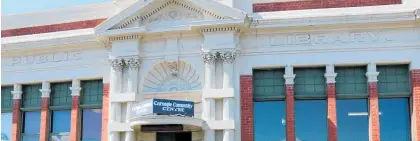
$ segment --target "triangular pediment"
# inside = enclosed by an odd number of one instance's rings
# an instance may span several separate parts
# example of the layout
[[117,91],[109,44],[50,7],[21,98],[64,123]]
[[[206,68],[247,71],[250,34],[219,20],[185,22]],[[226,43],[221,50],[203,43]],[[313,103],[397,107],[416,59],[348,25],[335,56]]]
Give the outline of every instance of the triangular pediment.
[[129,28],[134,28],[147,30],[177,27],[184,25],[198,24],[201,22],[232,20],[239,20],[247,18],[245,13],[237,9],[232,8],[211,0],[152,0],[149,2],[144,2],[138,1],[127,8],[107,20],[96,28],[98,34],[113,30],[121,30]]

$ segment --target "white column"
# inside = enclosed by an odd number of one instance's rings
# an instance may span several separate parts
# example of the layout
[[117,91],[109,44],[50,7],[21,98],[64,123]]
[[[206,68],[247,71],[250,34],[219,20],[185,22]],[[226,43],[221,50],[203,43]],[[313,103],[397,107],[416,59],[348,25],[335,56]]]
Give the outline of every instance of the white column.
[[[215,78],[215,69],[216,53],[212,52],[205,52],[203,53],[202,54],[202,59],[204,60],[205,66],[205,82],[204,89],[210,89],[214,88]],[[214,99],[210,99],[204,98],[202,101],[203,105],[202,116],[203,120],[207,121],[210,120],[215,120],[215,101]],[[204,132],[204,141],[214,141],[215,139],[215,131],[211,129],[206,129]]]
[[[222,52],[220,55],[223,62],[223,89],[233,89],[233,63],[236,57],[236,53],[233,51],[225,51],[227,52]],[[234,112],[235,114],[234,107],[234,98],[224,98],[223,101],[223,120],[234,120]],[[234,130],[232,129],[227,129],[223,131],[223,141],[234,141]]]
[[81,87],[80,86],[80,80],[75,79],[73,80],[72,81],[72,87],[70,87],[71,92],[72,90],[71,96],[80,96]]
[[[117,59],[111,59],[110,61],[112,68],[110,79],[110,94],[113,95],[118,93],[121,92],[122,88],[122,72],[124,64],[123,59],[119,58],[115,58]],[[110,123],[117,122],[117,123],[121,122],[121,104],[117,102],[112,102],[110,108]],[[120,136],[119,132],[110,132],[109,135],[109,140],[112,141],[118,141],[120,140]]]
[[326,74],[325,72],[324,76],[326,80],[327,85],[329,83],[335,83],[335,79],[337,75],[337,73],[335,73],[334,66],[333,64],[328,64],[326,67]]
[[[127,93],[135,93],[135,95],[137,95],[138,83],[138,73],[140,66],[140,60],[138,56],[134,56],[136,57],[129,58],[125,60],[125,62],[129,68],[128,72],[129,74],[127,86]],[[126,114],[125,123],[129,123],[130,122],[131,114],[131,107],[132,103],[136,100],[134,98],[133,101],[127,102]],[[134,131],[127,131],[125,134],[125,141],[133,141],[135,140],[135,136]]]

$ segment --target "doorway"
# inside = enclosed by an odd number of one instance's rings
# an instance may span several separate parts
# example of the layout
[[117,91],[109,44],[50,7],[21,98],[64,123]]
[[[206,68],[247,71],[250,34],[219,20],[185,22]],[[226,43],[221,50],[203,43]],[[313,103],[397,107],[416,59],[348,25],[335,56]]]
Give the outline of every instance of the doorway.
[[156,135],[156,141],[192,141],[191,132],[157,132]]

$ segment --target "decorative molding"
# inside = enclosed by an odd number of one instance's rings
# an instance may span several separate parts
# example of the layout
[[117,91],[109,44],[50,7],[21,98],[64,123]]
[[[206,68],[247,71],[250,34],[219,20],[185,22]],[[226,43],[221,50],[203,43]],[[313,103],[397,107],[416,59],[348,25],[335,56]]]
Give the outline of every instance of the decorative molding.
[[236,52],[234,51],[224,51],[220,52],[220,58],[222,59],[223,63],[227,63],[232,64],[236,58]]
[[20,91],[11,91],[13,98],[14,99],[21,99],[22,93],[24,92]]
[[133,35],[127,35],[117,36],[113,36],[108,38],[109,41],[112,42],[120,40],[127,40],[138,39],[142,39],[140,35],[139,34],[135,34]]
[[415,13],[416,20],[420,20],[420,9],[416,9],[418,10],[415,10],[414,15]]
[[200,29],[200,32],[204,33],[211,32],[220,32],[229,31],[240,32],[239,28],[237,27],[213,27],[211,28],[206,28]]
[[125,64],[124,65],[124,60],[121,58],[117,58],[115,59],[111,59],[109,60],[112,68],[116,71],[122,71],[123,68]]
[[186,63],[182,61],[175,61],[169,62],[165,61],[155,65],[148,73],[144,78],[144,85],[143,83],[144,88],[143,92],[171,92],[182,91],[201,90],[201,82],[199,78],[199,74],[191,65]]
[[202,51],[201,56],[205,64],[210,65],[214,65],[216,61],[217,57],[217,52],[203,52]]
[[80,87],[70,87],[71,92],[72,90],[71,96],[80,96],[80,91],[83,89]]
[[376,64],[374,62],[370,62],[372,63],[369,63],[367,67],[367,71],[366,74],[365,74],[368,79],[367,81],[370,82],[376,82],[378,81],[377,78],[378,74],[379,76],[379,72],[377,72],[376,68]]
[[140,69],[141,61],[139,57],[137,56],[133,56],[135,57],[126,58],[124,59],[125,63],[130,69],[134,69],[136,70]]
[[51,89],[40,89],[41,95],[42,98],[49,97],[50,97],[50,95]]
[[285,80],[285,84],[288,84],[293,85],[294,83],[295,74],[293,74],[293,66],[289,65],[288,64],[285,68],[285,75],[283,76]]
[[326,67],[326,74],[325,72],[324,76],[326,80],[326,83],[334,83],[336,82],[335,79],[337,75],[337,73],[335,73],[334,66],[333,64],[328,64]]
[[[135,16],[123,23],[119,25],[116,29],[121,29],[126,27],[132,23],[137,20],[139,20],[143,21],[149,18],[157,13],[166,7],[172,4],[179,6],[196,13],[199,14],[204,14],[209,15],[216,18],[217,19],[225,19],[225,18],[214,13],[210,11],[200,8],[196,8],[190,5],[180,2],[176,0],[169,0],[160,6],[156,8],[150,12],[146,14],[142,14],[137,16]],[[145,16],[142,16],[143,15]]]

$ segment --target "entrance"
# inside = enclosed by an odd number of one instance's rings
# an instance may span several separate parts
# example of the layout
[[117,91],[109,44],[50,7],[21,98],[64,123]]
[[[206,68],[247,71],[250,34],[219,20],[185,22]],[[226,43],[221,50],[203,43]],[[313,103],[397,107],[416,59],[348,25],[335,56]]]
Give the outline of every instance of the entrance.
[[191,132],[157,132],[156,135],[156,139],[157,137],[156,141],[192,141],[192,137],[190,136],[192,136]]

